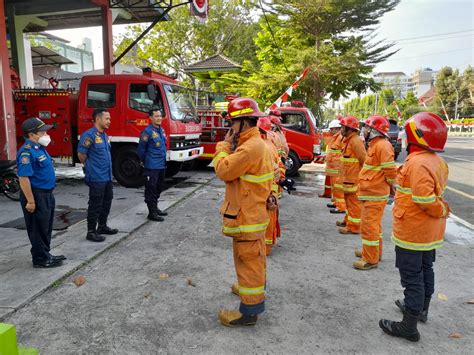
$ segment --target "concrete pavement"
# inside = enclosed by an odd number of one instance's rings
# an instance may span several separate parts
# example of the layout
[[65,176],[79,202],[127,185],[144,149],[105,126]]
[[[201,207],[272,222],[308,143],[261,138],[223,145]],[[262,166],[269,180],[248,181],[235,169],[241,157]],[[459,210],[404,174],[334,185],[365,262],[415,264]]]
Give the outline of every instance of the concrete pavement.
[[[281,241],[268,261],[268,295],[267,310],[255,328],[227,329],[217,322],[217,312],[222,307],[232,308],[238,306],[238,299],[230,293],[229,287],[235,278],[232,263],[231,240],[221,236],[218,209],[224,193],[222,182],[213,179],[205,188],[198,188],[170,210],[171,214],[163,224],[148,223],[132,232],[130,236],[24,307],[7,317],[4,321],[16,324],[20,343],[39,348],[45,354],[191,354],[296,353],[300,354],[353,353],[379,354],[392,353],[467,353],[474,348],[474,306],[465,303],[474,297],[474,282],[472,276],[474,255],[472,235],[464,240],[455,239],[463,227],[455,224],[446,237],[448,241],[438,253],[436,265],[437,285],[428,323],[418,326],[423,337],[418,345],[386,336],[377,325],[381,316],[399,320],[401,316],[392,301],[402,296],[398,273],[394,266],[394,249],[389,240],[391,219],[389,208],[384,215],[385,244],[383,261],[379,268],[366,272],[352,269],[353,250],[361,245],[359,237],[339,235],[335,226],[336,216],[329,214],[325,205],[328,200],[316,198],[322,187],[323,177],[312,167],[298,178],[297,193],[283,198],[281,214],[283,233]],[[72,277],[83,274],[87,281],[81,288],[73,285]],[[141,216],[131,214],[126,217],[129,224]],[[459,333],[462,338],[449,338],[454,333]]]

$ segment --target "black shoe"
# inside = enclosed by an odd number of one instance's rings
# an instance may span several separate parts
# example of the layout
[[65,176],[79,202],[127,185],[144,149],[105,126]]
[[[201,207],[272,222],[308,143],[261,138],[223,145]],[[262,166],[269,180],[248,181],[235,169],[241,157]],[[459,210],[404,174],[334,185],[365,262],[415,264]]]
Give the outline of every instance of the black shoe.
[[336,205],[333,203],[328,203],[327,206],[329,208],[336,208]]
[[380,328],[387,334],[392,336],[404,338],[410,341],[417,342],[420,338],[420,334],[417,329],[418,314],[413,314],[408,311],[403,315],[403,320],[400,322],[390,321],[392,320],[380,319],[379,324]]
[[102,234],[109,235],[114,235],[118,233],[118,229],[113,229],[109,227],[106,225],[99,225],[96,233],[100,235]]
[[163,211],[159,209],[156,210],[158,211],[156,211],[159,217],[160,216],[167,216],[168,214],[168,213]]
[[106,238],[103,236],[97,234],[96,231],[88,231],[86,238],[88,240],[94,242],[101,242],[105,241]]
[[332,208],[334,209],[330,209],[330,213],[334,214],[338,214],[347,213],[344,211],[342,211],[336,208]]
[[62,260],[55,260],[52,258],[42,262],[33,262],[33,268],[52,268],[60,266],[63,264]]
[[239,318],[229,322],[231,326],[252,326],[256,324],[257,323],[258,317],[257,315],[241,315],[243,316]]
[[[424,309],[420,314],[418,320],[423,323],[426,323],[428,318],[428,309]],[[406,309],[404,302],[404,300],[396,300],[395,303],[396,305],[402,312],[404,314],[407,312]]]
[[51,258],[54,260],[58,261],[62,261],[67,259],[64,255],[60,255],[56,256],[52,255]]
[[155,211],[151,212],[148,213],[147,219],[151,220],[152,221],[156,221],[160,222],[164,221],[164,218],[158,215],[159,214]]

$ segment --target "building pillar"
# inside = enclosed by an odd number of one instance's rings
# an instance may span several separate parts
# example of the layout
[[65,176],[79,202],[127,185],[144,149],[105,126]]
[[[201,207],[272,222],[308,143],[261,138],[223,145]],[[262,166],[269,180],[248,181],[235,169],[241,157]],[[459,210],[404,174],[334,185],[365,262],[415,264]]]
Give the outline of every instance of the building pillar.
[[15,120],[11,84],[11,77],[9,63],[9,58],[7,46],[6,21],[5,14],[4,0],[0,0],[0,160],[14,160],[16,153],[16,143]]
[[112,13],[111,9],[107,6],[102,6],[102,28],[103,50],[104,74],[114,74],[114,67],[112,66],[113,56],[113,41],[112,22],[113,24],[112,17]]

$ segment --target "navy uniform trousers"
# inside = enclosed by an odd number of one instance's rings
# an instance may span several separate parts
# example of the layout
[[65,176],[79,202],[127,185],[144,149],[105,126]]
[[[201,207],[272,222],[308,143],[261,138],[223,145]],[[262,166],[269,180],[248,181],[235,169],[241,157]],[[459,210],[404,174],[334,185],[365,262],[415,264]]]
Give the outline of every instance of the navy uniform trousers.
[[92,231],[96,230],[97,224],[100,226],[105,226],[109,215],[113,198],[113,185],[111,181],[106,182],[85,182],[89,187],[89,200],[88,205],[87,218],[88,230]]
[[26,210],[26,206],[27,200],[23,193],[20,194],[20,202],[23,212],[28,236],[30,240],[32,258],[34,263],[47,261],[51,256],[50,251],[50,247],[55,211],[55,199],[52,190],[45,190],[32,188],[35,202],[35,210],[32,214]]
[[396,254],[396,266],[399,270],[402,287],[404,286],[405,306],[415,313],[421,313],[429,305],[431,297],[434,293],[435,277],[433,267],[433,262],[435,262],[436,250],[422,251],[409,250],[396,246],[395,250]]
[[153,206],[157,205],[159,199],[164,186],[165,174],[166,169],[144,169],[145,185],[145,202],[147,205],[152,204]]

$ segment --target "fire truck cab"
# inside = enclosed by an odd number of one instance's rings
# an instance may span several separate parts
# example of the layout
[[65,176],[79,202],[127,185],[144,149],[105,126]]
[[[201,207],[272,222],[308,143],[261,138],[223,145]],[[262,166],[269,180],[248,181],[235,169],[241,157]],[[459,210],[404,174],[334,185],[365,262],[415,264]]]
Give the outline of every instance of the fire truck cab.
[[[21,123],[29,117],[37,116],[49,124],[53,124],[56,129],[50,131],[52,141],[48,150],[53,157],[72,157],[72,162],[77,162],[77,145],[82,133],[93,126],[92,112],[99,107],[107,108],[111,115],[111,125],[107,131],[112,145],[113,175],[120,184],[127,187],[138,187],[143,184],[142,169],[137,152],[140,133],[149,124],[148,113],[152,107],[160,109],[164,115],[162,125],[167,137],[167,175],[171,176],[180,171],[183,162],[197,158],[204,152],[200,144],[201,126],[194,107],[192,93],[179,85],[174,79],[162,74],[144,70],[143,75],[122,74],[116,75],[99,75],[83,76],[78,93],[67,90],[22,89],[14,91],[15,108],[17,120],[17,135],[21,137]],[[18,143],[22,144],[22,139],[18,139]]]

